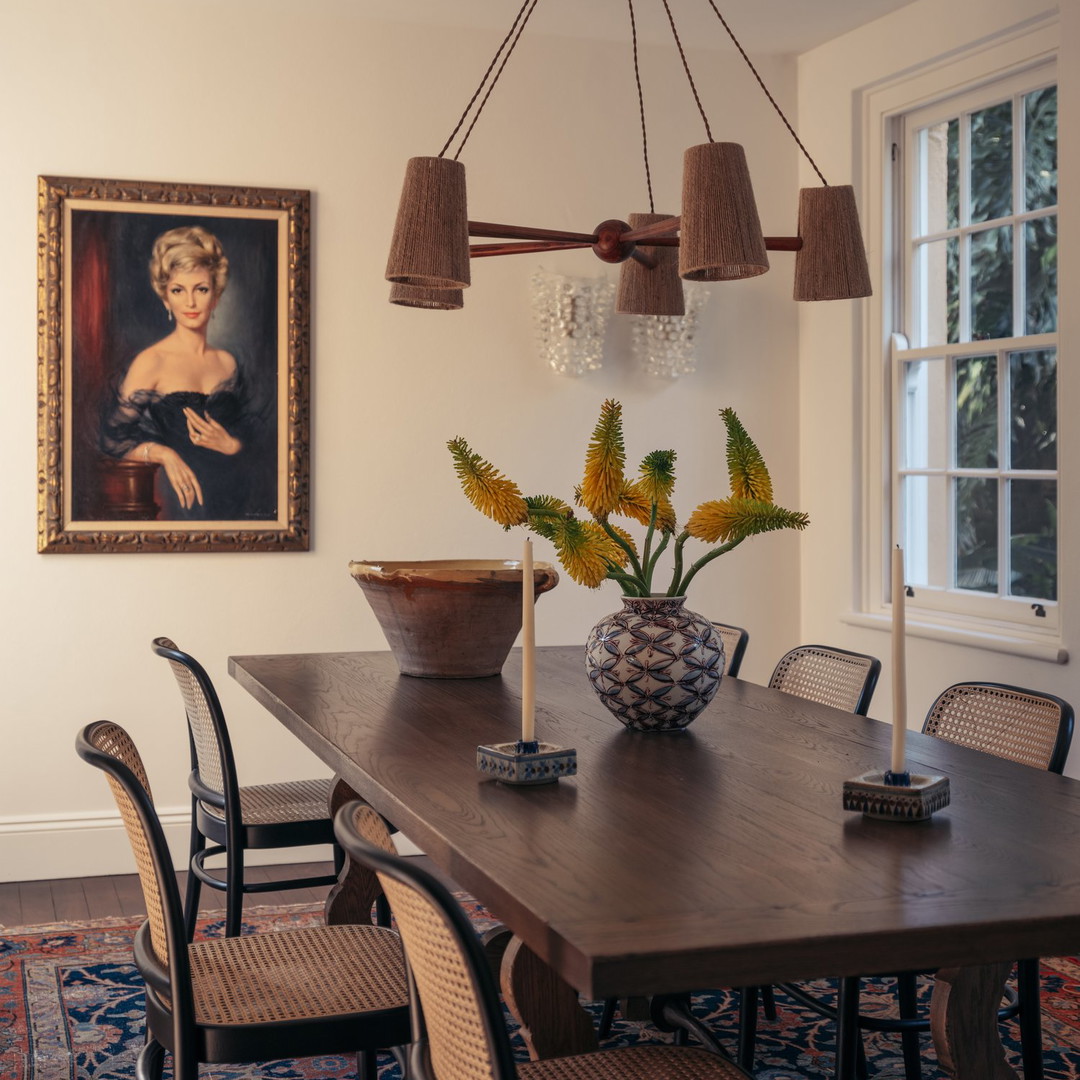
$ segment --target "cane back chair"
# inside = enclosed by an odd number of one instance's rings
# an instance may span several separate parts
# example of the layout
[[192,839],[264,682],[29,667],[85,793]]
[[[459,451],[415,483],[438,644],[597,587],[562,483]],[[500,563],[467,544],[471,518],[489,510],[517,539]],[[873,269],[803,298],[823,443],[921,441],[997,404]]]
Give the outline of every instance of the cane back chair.
[[[1074,727],[1074,711],[1070,704],[1053,695],[990,682],[964,682],[948,687],[933,703],[923,724],[923,732],[952,743],[1043,770],[1062,774],[1069,751]],[[801,1003],[837,1020],[838,1080],[861,1073],[862,1049],[858,1034],[860,1030],[897,1031],[901,1036],[906,1080],[920,1080],[919,1033],[930,1029],[930,1019],[917,1013],[917,972],[895,974],[900,1018],[861,1015],[859,1009],[860,977],[841,979],[836,1009],[830,1007],[798,986],[785,985],[785,990]],[[1039,963],[1036,958],[1017,961],[1015,994],[999,1012],[1000,1019],[1018,1017],[1025,1080],[1043,1080]]]
[[421,1080],[604,1080],[749,1080],[746,1073],[727,1059],[702,1049],[662,1045],[639,1046],[515,1064],[493,975],[478,938],[459,904],[445,887],[428,872],[394,853],[384,822],[371,808],[353,801],[342,807],[335,818],[338,840],[352,858],[377,872],[401,933],[409,969],[413,1030],[409,1076]]
[[749,635],[746,629],[713,621],[713,627],[722,639],[726,660],[724,673],[734,678],[738,676],[742,661],[748,644]]
[[114,723],[96,722],[81,730],[75,748],[82,759],[105,772],[122,817],[136,861],[148,915],[135,937],[135,962],[145,982],[147,1040],[136,1067],[139,1080],[161,1080],[166,1052],[171,1053],[176,1080],[197,1080],[200,1063],[233,1063],[356,1052],[359,1080],[376,1080],[378,1049],[392,1049],[401,1059],[410,1035],[406,971],[400,940],[394,930],[366,925],[323,926],[188,942],[178,886],[140,755],[126,731]]
[[832,647],[817,645],[803,645],[789,651],[779,661],[770,679],[769,686],[808,700],[865,716],[869,708],[881,669],[880,661],[871,656]]
[[[335,884],[336,873],[262,882],[245,881],[244,867],[246,850],[334,844],[332,820],[329,811],[330,779],[299,781],[242,787],[239,783],[229,733],[216,691],[206,671],[193,657],[179,649],[168,637],[158,637],[152,643],[152,651],[169,662],[182,695],[188,725],[191,766],[189,781],[192,798],[188,880],[184,908],[189,941],[193,938],[202,884],[226,894],[226,936],[240,934],[244,894]],[[223,854],[227,857],[224,870],[206,868],[206,860]],[[341,854],[335,846],[335,872],[341,869]]]

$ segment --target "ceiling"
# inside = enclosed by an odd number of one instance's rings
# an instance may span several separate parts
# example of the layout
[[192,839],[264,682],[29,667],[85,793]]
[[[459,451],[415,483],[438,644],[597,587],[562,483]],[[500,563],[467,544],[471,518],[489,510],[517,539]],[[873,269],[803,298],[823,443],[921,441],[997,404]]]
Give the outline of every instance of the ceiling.
[[[715,0],[718,9],[750,53],[800,53],[907,5],[914,0]],[[473,27],[491,34],[494,45],[509,28],[520,5],[520,0],[361,0],[364,13],[387,21]],[[630,38],[627,0],[540,0],[529,22],[528,32],[622,41]],[[708,0],[667,0],[684,44],[728,49],[732,47]],[[670,42],[670,30],[661,0],[635,0],[634,7],[640,40]]]

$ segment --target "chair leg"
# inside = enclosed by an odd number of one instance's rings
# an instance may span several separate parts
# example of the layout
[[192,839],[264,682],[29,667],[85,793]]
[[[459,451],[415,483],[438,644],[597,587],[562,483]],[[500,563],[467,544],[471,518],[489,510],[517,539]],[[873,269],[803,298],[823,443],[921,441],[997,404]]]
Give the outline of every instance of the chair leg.
[[384,893],[379,893],[375,901],[376,925],[385,928],[390,928],[392,924],[392,917],[389,902]]
[[601,1039],[606,1038],[610,1033],[617,1004],[617,998],[608,998],[604,1001],[602,1014],[598,1026],[598,1037]]
[[758,1004],[758,986],[740,988],[739,1023],[737,1057],[738,1064],[748,1072],[753,1072],[756,1039]]
[[770,985],[765,985],[760,988],[762,1006],[766,1019],[774,1023],[777,1019],[777,1015],[773,987]]
[[357,1072],[358,1080],[377,1080],[378,1068],[378,1054],[376,1050],[365,1049],[357,1053]]
[[[921,1061],[919,1031],[905,1030],[900,1033],[905,1074],[905,1080],[921,1080]],[[912,1019],[917,1017],[917,976],[912,973],[904,973],[897,976],[897,988],[900,1019]]]
[[149,1037],[137,1059],[136,1066],[136,1080],[161,1080],[163,1073],[165,1050],[161,1043]]
[[1040,967],[1038,959],[1026,959],[1017,962],[1017,985],[1019,1005],[1019,1018],[1024,1080],[1043,1080],[1044,1070],[1041,1021],[1040,978]]
[[244,899],[244,857],[243,849],[239,847],[235,850],[229,849],[226,853],[227,864],[226,869],[226,937],[239,936],[241,932],[243,899]]
[[837,1008],[837,1027],[836,1080],[856,1080],[857,1070],[858,1049],[861,1042],[859,1019],[860,977],[845,977],[840,980]]
[[185,930],[188,943],[194,939],[201,888],[201,881],[196,875],[193,867],[196,856],[204,849],[205,839],[198,829],[196,822],[196,807],[193,799],[191,828],[189,845],[188,874],[184,904],[184,912]]

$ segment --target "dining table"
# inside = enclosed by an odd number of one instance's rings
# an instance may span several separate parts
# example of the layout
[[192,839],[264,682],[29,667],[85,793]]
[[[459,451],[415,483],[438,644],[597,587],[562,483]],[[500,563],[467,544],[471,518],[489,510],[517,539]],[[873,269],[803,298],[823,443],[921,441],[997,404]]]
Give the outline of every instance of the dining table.
[[[996,1013],[1011,963],[1019,958],[1068,955],[1080,950],[1080,782],[957,746],[912,730],[905,737],[909,770],[949,776],[952,802],[924,822],[880,820],[843,809],[843,782],[889,765],[891,726],[747,681],[724,676],[714,699],[685,731],[645,733],[626,729],[593,692],[579,646],[549,646],[535,650],[535,725],[539,740],[577,751],[577,774],[536,786],[506,784],[477,770],[477,746],[511,742],[520,737],[522,652],[513,649],[500,675],[470,680],[401,676],[390,652],[344,652],[230,657],[230,674],[338,776],[337,803],[358,795],[419,846],[441,871],[487,907],[514,935],[503,959],[502,988],[535,1057],[595,1047],[595,1033],[578,999],[655,999],[704,988],[761,986],[816,978],[915,970],[936,971],[931,1026],[941,1069],[958,1080],[1016,1080],[999,1037]],[[346,922],[371,903],[361,869],[348,867],[328,905],[327,919]]]

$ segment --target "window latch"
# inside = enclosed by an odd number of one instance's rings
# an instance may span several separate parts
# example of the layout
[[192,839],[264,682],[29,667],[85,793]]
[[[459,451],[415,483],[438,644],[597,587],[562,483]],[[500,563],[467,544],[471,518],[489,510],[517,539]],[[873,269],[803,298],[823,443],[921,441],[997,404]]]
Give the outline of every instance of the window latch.
[[1046,611],[1045,606],[1039,603],[1033,603],[1031,607],[1036,617],[1045,618],[1046,616]]

